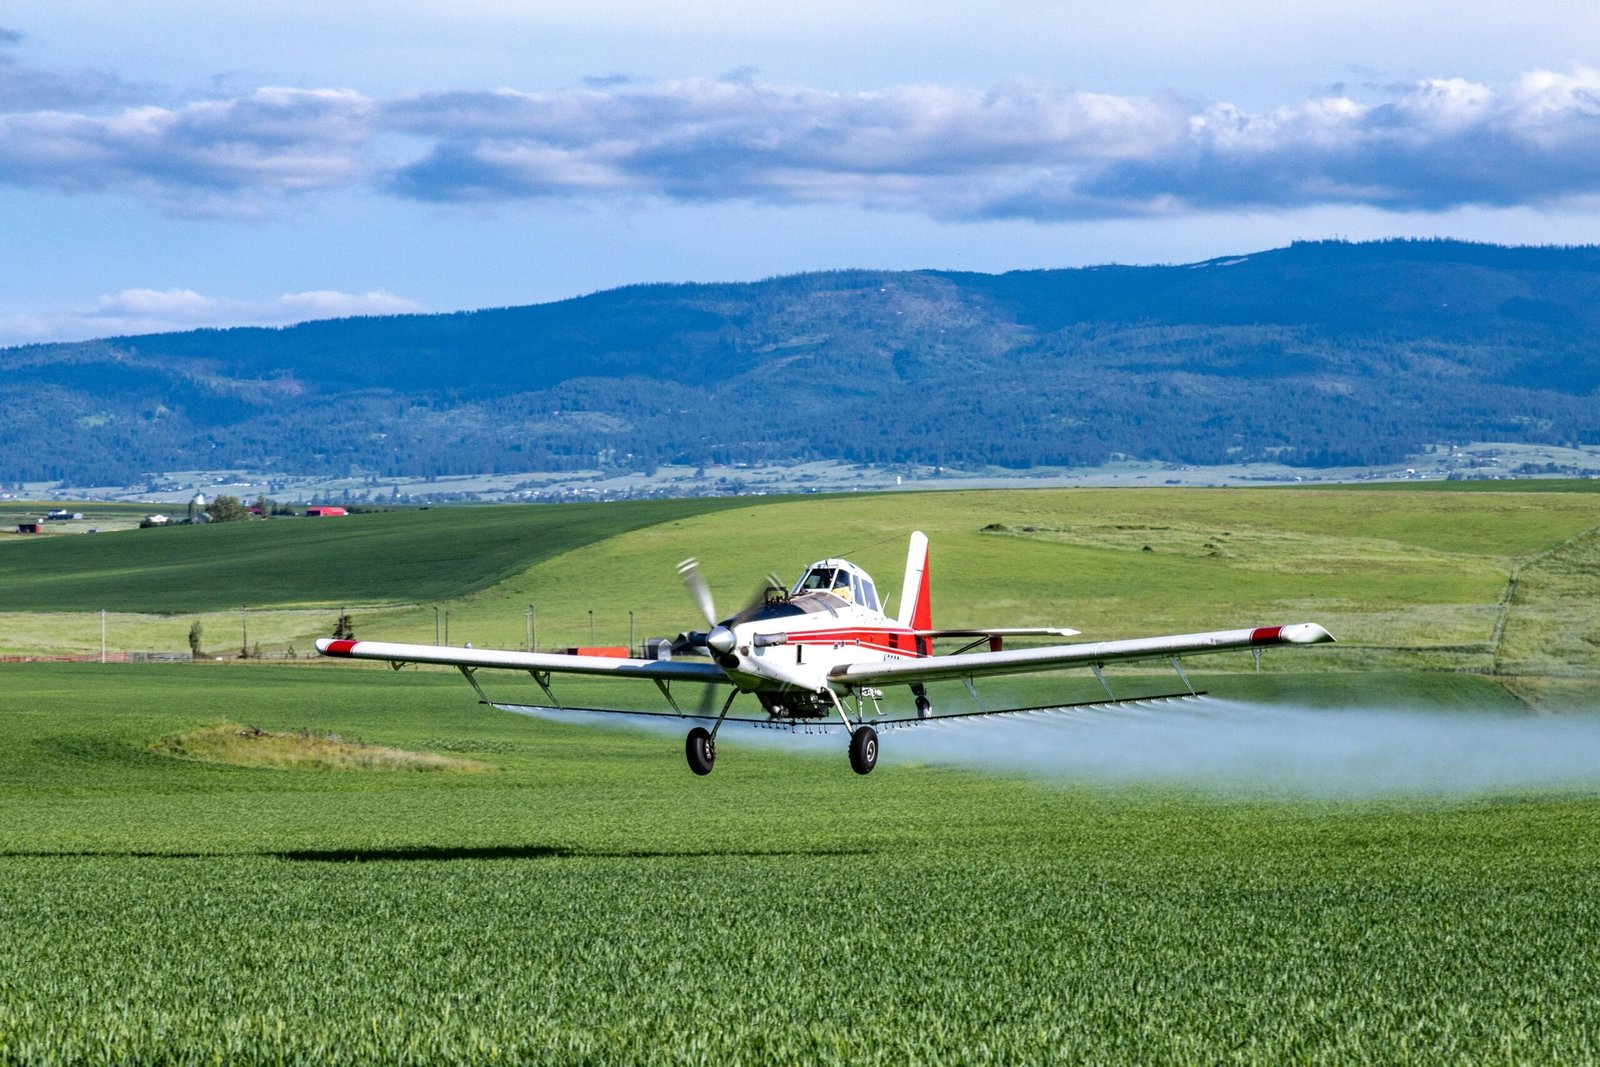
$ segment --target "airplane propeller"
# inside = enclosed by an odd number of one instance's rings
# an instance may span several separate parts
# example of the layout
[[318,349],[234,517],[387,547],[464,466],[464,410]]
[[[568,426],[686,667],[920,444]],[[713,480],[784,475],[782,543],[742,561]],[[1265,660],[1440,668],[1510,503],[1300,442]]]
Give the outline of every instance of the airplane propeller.
[[682,561],[677,568],[680,578],[705,619],[709,628],[716,628],[718,621],[712,596],[708,585],[700,571],[697,558],[691,557]]
[[710,627],[705,637],[706,646],[714,655],[725,656],[732,653],[737,641],[733,632],[727,627],[719,623],[709,586],[700,571],[697,559],[690,557],[679,564],[677,570],[686,588]]

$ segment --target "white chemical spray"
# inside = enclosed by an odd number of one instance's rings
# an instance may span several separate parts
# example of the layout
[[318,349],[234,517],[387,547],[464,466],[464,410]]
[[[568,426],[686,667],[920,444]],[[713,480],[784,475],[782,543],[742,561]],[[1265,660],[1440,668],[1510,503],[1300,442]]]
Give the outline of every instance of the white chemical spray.
[[906,758],[953,765],[1015,770],[1063,781],[1161,784],[1210,791],[1289,795],[1372,795],[1461,794],[1600,787],[1600,716],[1578,715],[1561,717],[1365,708],[1318,710],[1200,698],[1189,700],[978,719],[961,719],[913,731],[897,731],[884,740]]
[[[1551,716],[1366,708],[1319,710],[1202,697],[939,721],[881,731],[880,772],[906,762],[992,770],[1075,784],[1155,785],[1223,793],[1289,796],[1459,795],[1600,788],[1600,713]],[[723,727],[721,757],[734,760],[739,746],[762,742],[812,752],[838,750],[840,770],[848,774],[842,727],[773,731],[731,722]],[[685,720],[624,717],[623,722],[682,734]],[[582,716],[585,721],[612,717]]]

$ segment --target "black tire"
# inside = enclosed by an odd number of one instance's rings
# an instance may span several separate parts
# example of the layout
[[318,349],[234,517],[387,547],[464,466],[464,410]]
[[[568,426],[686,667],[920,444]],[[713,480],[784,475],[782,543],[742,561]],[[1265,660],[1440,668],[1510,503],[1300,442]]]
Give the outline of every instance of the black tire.
[[878,738],[874,729],[865,725],[856,727],[851,736],[849,752],[852,769],[859,775],[869,774],[874,768],[878,754]]
[[688,734],[685,748],[687,761],[691,770],[698,776],[704,776],[711,773],[715,760],[715,744],[709,732],[702,727],[694,727]]
[[915,705],[918,718],[927,718],[931,716],[932,704],[930,699],[924,695],[920,695],[916,697]]

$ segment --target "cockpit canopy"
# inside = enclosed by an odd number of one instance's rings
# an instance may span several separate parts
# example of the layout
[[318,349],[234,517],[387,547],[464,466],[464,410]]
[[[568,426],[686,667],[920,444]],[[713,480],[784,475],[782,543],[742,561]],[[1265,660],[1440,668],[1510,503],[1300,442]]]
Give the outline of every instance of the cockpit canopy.
[[811,564],[791,592],[791,596],[820,592],[829,593],[847,602],[875,611],[881,611],[879,597],[872,579],[858,567],[844,560],[828,559]]

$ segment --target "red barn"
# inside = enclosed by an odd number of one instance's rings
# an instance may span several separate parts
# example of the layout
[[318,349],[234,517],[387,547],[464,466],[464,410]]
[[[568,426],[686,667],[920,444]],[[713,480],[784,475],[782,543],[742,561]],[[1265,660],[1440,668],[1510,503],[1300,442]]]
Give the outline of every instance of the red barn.
[[307,517],[325,517],[346,516],[348,513],[345,508],[337,506],[321,505],[312,505],[307,508],[306,513]]

